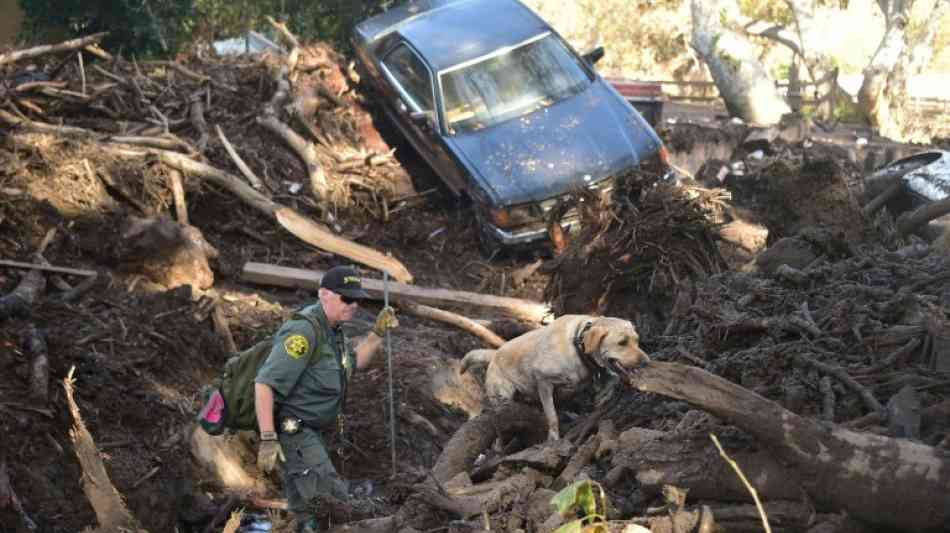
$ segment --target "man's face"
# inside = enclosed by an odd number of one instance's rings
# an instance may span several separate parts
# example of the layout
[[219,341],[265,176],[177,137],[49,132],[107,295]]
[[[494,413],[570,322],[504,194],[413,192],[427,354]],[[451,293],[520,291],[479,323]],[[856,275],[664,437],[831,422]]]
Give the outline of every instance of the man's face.
[[358,301],[347,297],[326,289],[321,289],[321,299],[327,319],[334,325],[340,322],[352,320],[359,306]]

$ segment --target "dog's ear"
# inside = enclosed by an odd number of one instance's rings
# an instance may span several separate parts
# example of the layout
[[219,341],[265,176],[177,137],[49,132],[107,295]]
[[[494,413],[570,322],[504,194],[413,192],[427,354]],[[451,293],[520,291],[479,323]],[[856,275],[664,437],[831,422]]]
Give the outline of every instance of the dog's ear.
[[601,345],[608,332],[608,328],[602,325],[593,324],[583,337],[583,344],[586,353],[596,358],[598,357]]

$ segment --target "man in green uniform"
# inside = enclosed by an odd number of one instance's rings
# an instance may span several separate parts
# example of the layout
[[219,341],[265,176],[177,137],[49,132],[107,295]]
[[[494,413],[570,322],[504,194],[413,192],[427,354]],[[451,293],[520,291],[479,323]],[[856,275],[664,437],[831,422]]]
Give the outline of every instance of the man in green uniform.
[[320,433],[321,429],[338,427],[342,422],[342,412],[348,383],[354,369],[368,366],[381,345],[386,330],[398,326],[393,308],[387,306],[379,313],[372,331],[353,349],[340,324],[352,319],[358,307],[358,300],[368,296],[354,267],[334,267],[324,274],[318,294],[319,302],[298,312],[312,319],[317,328],[307,318],[299,317],[286,321],[276,333],[271,351],[255,378],[255,405],[261,440],[258,455],[258,468],[270,472],[278,462],[282,463],[283,480],[290,510],[298,517],[299,531],[308,532],[318,529],[311,503],[316,496],[330,495],[344,501],[349,499],[349,483],[339,477],[329,457]]

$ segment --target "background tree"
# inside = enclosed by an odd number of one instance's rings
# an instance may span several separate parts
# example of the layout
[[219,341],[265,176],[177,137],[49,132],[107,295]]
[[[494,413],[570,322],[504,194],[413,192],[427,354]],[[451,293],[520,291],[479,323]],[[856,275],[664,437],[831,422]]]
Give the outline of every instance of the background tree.
[[759,59],[756,48],[742,35],[732,29],[742,17],[738,4],[733,0],[692,0],[692,46],[704,61],[730,114],[747,121],[762,124],[776,124],[782,115],[792,110],[778,92],[774,80],[766,70]]
[[48,41],[101,31],[110,32],[104,44],[107,48],[141,56],[171,55],[188,46],[241,35],[251,29],[270,33],[270,27],[263,18],[270,15],[287,20],[292,31],[303,39],[319,39],[331,41],[340,48],[347,49],[353,25],[367,16],[377,12],[393,1],[381,0],[18,0],[26,15],[25,35],[32,40]]
[[911,11],[915,4],[914,0],[878,0],[877,3],[885,17],[885,33],[876,52],[864,72],[864,79],[858,95],[860,105],[871,126],[879,129],[880,134],[898,140],[923,140],[913,139],[912,125],[906,109],[908,97],[908,78],[919,73],[929,64],[934,52],[934,45],[940,22],[950,7],[950,0],[936,0],[927,4],[926,14],[916,26],[911,25]]

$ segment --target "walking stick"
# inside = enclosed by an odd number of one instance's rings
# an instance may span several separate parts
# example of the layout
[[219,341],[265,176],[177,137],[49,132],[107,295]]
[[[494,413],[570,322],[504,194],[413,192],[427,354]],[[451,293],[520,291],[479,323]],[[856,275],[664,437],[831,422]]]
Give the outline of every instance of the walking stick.
[[[396,478],[396,445],[395,422],[394,399],[391,335],[388,327],[385,331],[385,340],[387,356],[388,380],[388,389],[390,437],[391,458],[392,470],[392,477]],[[389,307],[389,292],[388,288],[389,280],[389,274],[384,271],[384,306]]]

